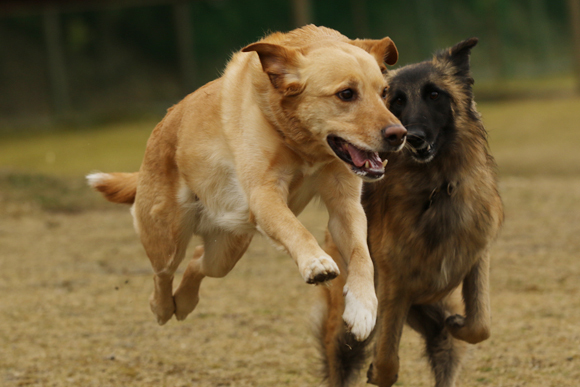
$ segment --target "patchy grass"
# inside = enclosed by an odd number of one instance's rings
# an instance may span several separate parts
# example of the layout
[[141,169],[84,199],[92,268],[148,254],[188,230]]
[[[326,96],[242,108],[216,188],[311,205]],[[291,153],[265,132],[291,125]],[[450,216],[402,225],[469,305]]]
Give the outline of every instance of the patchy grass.
[[[580,175],[580,154],[575,148],[580,141],[580,131],[577,126],[580,121],[580,98],[556,99],[481,103],[479,107],[490,135],[490,144],[499,166],[502,175]],[[0,168],[27,173],[39,173],[72,177],[80,177],[92,171],[134,171],[139,168],[144,152],[146,141],[157,122],[148,121],[130,124],[112,124],[76,131],[54,131],[40,135],[3,137],[0,141]]]
[[573,96],[576,90],[577,84],[576,78],[571,73],[570,75],[524,78],[501,79],[482,81],[476,81],[474,90],[479,101],[503,100],[530,99],[528,98],[543,99],[569,97]]
[[[106,203],[86,187],[82,176],[93,169],[130,171],[138,168],[145,142],[154,124],[107,126],[95,131],[0,139],[0,318],[0,386],[318,386],[316,346],[309,316],[316,299],[316,289],[303,283],[292,260],[259,236],[232,273],[223,279],[207,279],[202,286],[200,305],[187,320],[158,327],[148,307],[148,297],[152,288],[150,265],[133,230],[127,208]],[[579,99],[480,104],[490,135],[490,142],[501,171],[500,189],[506,206],[506,224],[492,252],[492,339],[472,347],[461,376],[462,387],[498,386],[577,386],[580,379],[580,198],[580,160],[572,148],[578,142]],[[418,336],[407,329],[401,347],[401,368],[398,386],[433,386]],[[300,218],[321,242],[327,219],[324,209],[310,205]],[[54,152],[54,158],[46,156],[46,151]]]
[[489,103],[480,105],[486,127],[490,133],[490,144],[502,175],[532,176],[536,175],[565,176],[575,176],[580,175],[580,153],[576,148],[580,141],[580,98],[568,99],[520,101],[505,103]]
[[19,211],[23,208],[38,209],[51,212],[63,212],[74,213],[90,209],[104,208],[109,207],[88,188],[84,180],[80,178],[57,177],[52,175],[25,173],[18,172],[0,171],[0,204],[4,204],[0,212],[9,212]]
[[139,168],[144,152],[147,139],[155,126],[156,122],[141,122],[129,124],[115,124],[96,127],[92,130],[62,131],[57,130],[31,136],[24,135],[5,137],[0,140],[0,168],[9,169],[15,171],[39,173],[71,177],[79,177],[96,170],[107,171],[133,171]]

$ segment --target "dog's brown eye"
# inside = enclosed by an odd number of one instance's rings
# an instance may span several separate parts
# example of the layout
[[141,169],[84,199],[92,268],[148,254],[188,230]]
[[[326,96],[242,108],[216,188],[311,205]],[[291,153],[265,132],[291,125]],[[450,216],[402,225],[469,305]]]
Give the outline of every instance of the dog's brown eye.
[[403,105],[403,99],[400,97],[398,98],[394,101],[394,105],[395,104],[399,106]]
[[348,88],[337,93],[337,95],[341,100],[346,101],[351,101],[353,100],[355,96],[355,91],[349,88]]
[[431,100],[435,100],[439,97],[439,93],[436,91],[434,91],[430,93],[429,97]]
[[382,98],[385,99],[387,97],[388,87],[385,87],[382,92]]

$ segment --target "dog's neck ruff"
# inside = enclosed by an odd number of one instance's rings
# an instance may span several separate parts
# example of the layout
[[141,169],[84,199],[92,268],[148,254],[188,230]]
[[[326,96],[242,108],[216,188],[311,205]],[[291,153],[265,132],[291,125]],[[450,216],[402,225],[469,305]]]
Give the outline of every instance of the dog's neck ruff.
[[425,210],[431,208],[436,199],[440,196],[439,193],[447,194],[448,197],[452,197],[456,190],[458,182],[450,182],[446,181],[439,186],[435,187],[431,192],[425,206]]

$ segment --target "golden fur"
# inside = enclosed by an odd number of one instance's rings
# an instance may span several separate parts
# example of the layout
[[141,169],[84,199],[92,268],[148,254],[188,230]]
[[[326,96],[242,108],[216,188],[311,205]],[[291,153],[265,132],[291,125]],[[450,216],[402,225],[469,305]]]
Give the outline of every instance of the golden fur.
[[[503,219],[502,203],[497,189],[494,160],[488,152],[486,133],[474,104],[471,89],[472,79],[469,73],[469,53],[478,40],[470,39],[438,54],[430,61],[403,67],[388,74],[390,108],[408,129],[407,147],[403,152],[390,155],[385,179],[375,184],[364,184],[362,201],[368,220],[368,243],[374,264],[379,310],[373,362],[368,373],[369,382],[382,387],[389,387],[397,381],[399,366],[398,348],[404,322],[423,335],[437,387],[453,387],[455,383],[464,347],[462,342],[477,343],[488,338],[490,333],[489,276],[489,246],[496,236]],[[355,379],[366,358],[366,343],[353,343],[338,317],[344,305],[340,292],[345,279],[340,276],[322,294],[327,306],[321,326],[321,341],[325,363],[325,373],[331,386],[347,386]],[[341,271],[346,263],[329,236],[325,249],[337,262]],[[434,131],[441,137],[434,137]]]
[[[161,325],[175,314],[178,320],[184,319],[197,306],[199,285],[205,276],[223,277],[231,270],[246,250],[257,229],[285,249],[295,261],[304,280],[309,283],[322,283],[339,275],[338,267],[296,217],[314,196],[320,196],[330,213],[329,229],[349,263],[349,274],[344,289],[346,300],[344,319],[359,340],[367,338],[376,321],[377,301],[373,285],[373,268],[366,242],[366,219],[360,201],[361,178],[378,180],[385,171],[377,152],[396,150],[403,146],[406,131],[385,106],[386,83],[382,73],[386,64],[393,64],[397,59],[396,47],[390,39],[352,41],[335,31],[324,27],[307,26],[288,33],[274,33],[234,54],[221,77],[205,85],[173,107],[152,132],[139,174],[92,174],[89,183],[113,202],[134,203],[132,210],[137,231],[153,266],[155,288],[149,304]],[[175,292],[172,286],[174,274],[184,255],[192,234],[201,235],[204,243],[196,249]]]

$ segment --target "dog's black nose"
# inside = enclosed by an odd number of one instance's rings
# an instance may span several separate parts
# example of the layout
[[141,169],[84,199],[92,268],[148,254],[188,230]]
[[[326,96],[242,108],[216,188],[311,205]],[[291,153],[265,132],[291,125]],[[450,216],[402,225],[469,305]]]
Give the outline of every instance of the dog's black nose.
[[421,149],[427,146],[428,145],[425,133],[421,132],[412,131],[411,133],[408,133],[407,137],[407,141],[413,148],[417,149]]
[[385,140],[390,146],[397,147],[401,145],[405,140],[407,134],[407,130],[401,125],[390,125],[382,130],[382,133]]

